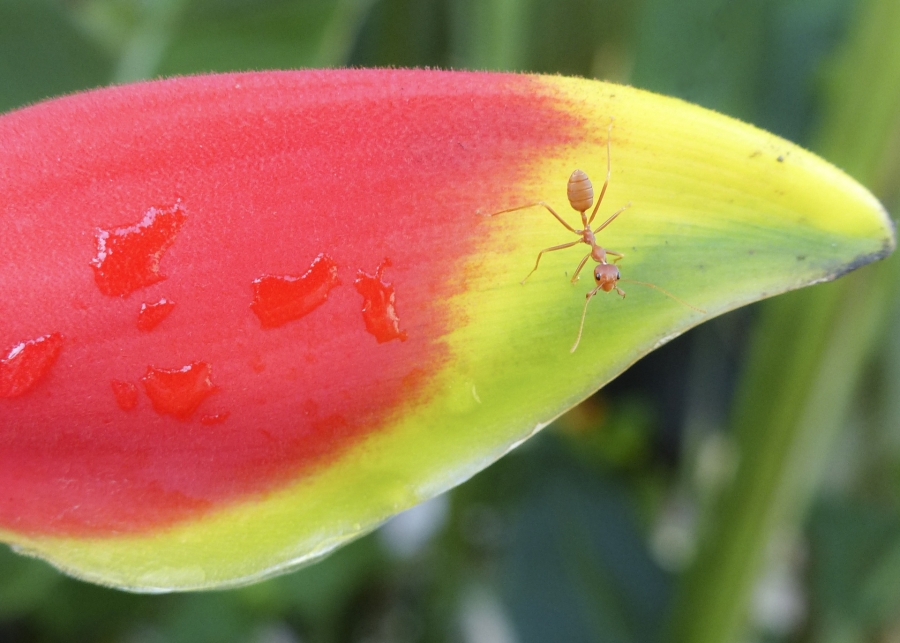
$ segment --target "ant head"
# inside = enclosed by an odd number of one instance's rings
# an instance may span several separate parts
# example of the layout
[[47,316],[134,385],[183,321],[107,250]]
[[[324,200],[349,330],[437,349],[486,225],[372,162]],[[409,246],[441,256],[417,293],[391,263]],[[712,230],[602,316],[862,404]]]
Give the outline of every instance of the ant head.
[[592,183],[586,173],[577,168],[570,176],[567,186],[567,195],[571,206],[578,212],[584,212],[592,207],[594,195]]
[[620,278],[620,273],[618,268],[613,264],[602,263],[597,265],[594,269],[594,277],[595,281],[600,288],[606,292],[612,291],[616,286],[616,284]]

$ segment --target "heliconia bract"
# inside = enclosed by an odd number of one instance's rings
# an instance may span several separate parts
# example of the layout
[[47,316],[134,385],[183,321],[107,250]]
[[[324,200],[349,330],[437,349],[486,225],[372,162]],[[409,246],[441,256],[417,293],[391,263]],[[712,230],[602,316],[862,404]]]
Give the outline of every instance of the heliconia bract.
[[[0,538],[88,580],[144,591],[225,586],[253,580],[316,559],[394,514],[465,480],[600,387],[648,351],[712,315],[770,295],[835,276],[890,253],[895,242],[890,222],[875,198],[840,171],[786,141],[699,107],[621,86],[562,77],[394,70],[247,73],[181,78],[103,89],[48,101],[0,117],[0,306]],[[599,243],[626,256],[617,264],[623,277],[654,284],[694,307],[681,305],[658,290],[623,283],[627,298],[601,292],[590,304],[578,350],[570,353],[591,279],[592,261],[574,286],[569,280],[587,246],[547,253],[523,286],[540,250],[577,239],[541,206],[493,216],[499,210],[544,200],[578,229],[580,216],[566,202],[566,178],[579,167],[601,188],[610,136],[611,178],[598,219],[631,202],[631,207],[599,235]]]

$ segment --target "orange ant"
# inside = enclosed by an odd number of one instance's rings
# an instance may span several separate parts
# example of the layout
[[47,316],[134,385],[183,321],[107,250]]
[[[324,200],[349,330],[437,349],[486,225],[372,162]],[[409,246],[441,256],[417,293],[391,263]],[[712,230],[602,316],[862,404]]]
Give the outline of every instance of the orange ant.
[[[595,229],[590,228],[602,202],[609,183],[611,172],[611,136],[612,122],[610,122],[607,139],[607,169],[606,178],[595,206],[593,185],[586,173],[579,169],[574,170],[568,179],[567,194],[570,206],[581,214],[582,229],[576,229],[567,222],[546,202],[540,201],[496,212],[492,216],[536,206],[544,206],[564,227],[581,238],[571,242],[546,248],[539,252],[534,267],[520,283],[524,285],[525,281],[537,270],[541,258],[544,253],[565,249],[581,243],[587,244],[592,249],[580,261],[570,281],[574,284],[579,280],[579,274],[589,259],[593,259],[597,264],[593,272],[596,287],[587,292],[577,338],[570,352],[574,353],[580,342],[589,302],[599,291],[610,292],[614,290],[624,299],[626,293],[616,285],[620,281],[646,286],[657,290],[686,307],[705,314],[706,311],[688,304],[667,291],[653,284],[634,280],[622,279],[616,263],[623,258],[624,254],[607,249],[599,245],[596,240],[596,234],[603,230],[623,212],[631,206],[630,202],[615,212]],[[589,219],[586,213],[594,205]],[[607,262],[607,256],[613,256],[612,263]]]

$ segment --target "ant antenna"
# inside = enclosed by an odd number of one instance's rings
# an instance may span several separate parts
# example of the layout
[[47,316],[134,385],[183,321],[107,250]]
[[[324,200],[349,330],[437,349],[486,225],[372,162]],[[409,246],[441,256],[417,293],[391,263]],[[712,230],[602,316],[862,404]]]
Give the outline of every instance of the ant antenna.
[[633,283],[655,289],[662,293],[671,299],[693,310],[702,314],[707,314],[706,310],[699,308],[688,303],[662,288],[651,283],[627,279],[620,279],[618,281],[629,283]]
[[575,342],[571,349],[570,348],[570,353],[574,353],[578,346],[580,342],[582,335],[584,323],[585,320],[587,307],[591,298],[594,296],[599,289],[598,287],[588,293],[586,297],[585,303],[577,337]]
[[[651,283],[634,280],[619,278],[618,281],[645,286],[657,290],[673,300],[693,310],[702,314],[707,314],[706,310],[694,306],[684,301],[662,288]],[[569,353],[574,353],[578,346],[582,335],[588,305],[593,296],[597,294],[602,287],[598,285],[597,287],[587,293],[577,337],[575,342]],[[624,298],[626,293],[616,288],[616,291]]]

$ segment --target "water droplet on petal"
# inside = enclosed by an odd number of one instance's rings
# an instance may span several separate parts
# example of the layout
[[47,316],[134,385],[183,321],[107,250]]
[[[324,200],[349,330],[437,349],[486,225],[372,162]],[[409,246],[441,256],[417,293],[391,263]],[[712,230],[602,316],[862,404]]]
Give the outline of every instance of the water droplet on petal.
[[146,392],[152,403],[154,408],[158,413],[171,415],[180,419],[187,419],[207,397],[218,389],[211,381],[211,366],[205,362],[195,362],[178,369],[160,369],[150,366],[146,374],[142,379]]
[[222,423],[226,421],[230,414],[230,413],[226,411],[215,414],[205,415],[200,418],[200,423],[208,426]]
[[178,232],[187,218],[182,206],[177,204],[167,208],[151,207],[137,224],[107,230],[101,229],[97,231],[98,254],[91,262],[97,284],[102,293],[111,296],[126,296],[136,290],[156,283],[167,278],[159,272],[159,264],[162,254],[172,245]]
[[337,265],[328,255],[320,254],[312,263],[308,271],[303,276],[280,276],[264,275],[253,282],[254,299],[251,308],[258,317],[263,328],[273,328],[303,317],[325,302],[331,289],[340,284],[337,274]]
[[139,312],[137,322],[137,328],[142,331],[149,332],[158,326],[173,310],[175,303],[170,300],[163,298],[156,302],[151,304],[143,303]]
[[117,403],[120,408],[125,411],[132,410],[137,406],[138,400],[138,390],[136,385],[130,382],[118,380],[111,380],[111,386]]
[[63,336],[57,332],[28,341],[22,342],[11,348],[5,357],[0,360],[0,398],[13,398],[24,394],[33,388],[47,373],[57,358],[63,343]]
[[399,328],[400,321],[395,308],[395,292],[393,286],[382,281],[384,269],[392,264],[387,257],[376,270],[375,275],[369,275],[359,270],[355,283],[356,289],[364,298],[362,312],[367,330],[381,343],[396,339],[404,342],[407,338],[407,333]]

